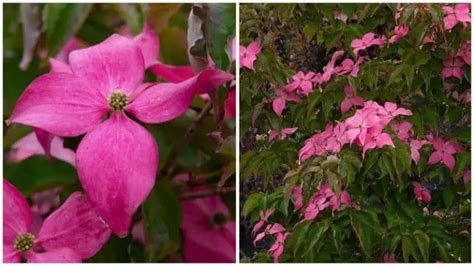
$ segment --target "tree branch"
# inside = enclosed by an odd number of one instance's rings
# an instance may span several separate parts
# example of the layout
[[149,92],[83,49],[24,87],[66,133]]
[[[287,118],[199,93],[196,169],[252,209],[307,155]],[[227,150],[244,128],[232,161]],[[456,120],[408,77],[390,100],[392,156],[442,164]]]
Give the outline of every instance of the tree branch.
[[184,148],[189,142],[194,133],[204,118],[210,111],[212,108],[212,104],[209,100],[201,111],[195,118],[193,122],[188,129],[183,137],[183,140],[177,145],[174,148],[171,152],[169,157],[165,165],[161,171],[161,175],[168,176],[174,171],[175,166],[175,162],[177,158]]
[[193,192],[188,192],[182,193],[179,197],[180,200],[189,200],[201,198],[205,197],[219,194],[223,194],[235,192],[235,187],[223,187],[219,189],[217,188],[212,188],[210,189]]

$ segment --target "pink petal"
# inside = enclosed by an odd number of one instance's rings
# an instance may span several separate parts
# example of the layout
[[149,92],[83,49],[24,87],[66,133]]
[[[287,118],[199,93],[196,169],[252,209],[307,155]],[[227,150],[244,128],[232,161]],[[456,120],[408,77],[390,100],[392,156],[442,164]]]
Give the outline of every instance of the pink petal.
[[342,191],[341,194],[340,199],[341,203],[345,205],[350,206],[352,205],[352,203],[350,195],[347,191]]
[[287,135],[290,135],[297,131],[298,127],[294,127],[292,128],[285,128],[280,132],[285,134]]
[[202,231],[193,231],[188,233],[184,233],[184,248],[185,262],[194,263],[230,263],[235,262],[235,221],[230,221],[220,228],[213,228]]
[[180,83],[162,83],[154,85],[148,88],[135,99],[132,103],[128,105],[126,110],[133,114],[137,118],[143,122],[148,123],[162,123],[174,119],[182,114],[189,108],[196,93],[200,94],[209,92],[226,82],[232,80],[233,76],[223,71],[219,70],[210,69],[203,71],[192,78]]
[[307,95],[312,91],[312,82],[308,81],[307,82],[306,80],[301,82],[300,86],[304,94]]
[[274,234],[279,233],[285,231],[285,229],[281,224],[277,223],[276,223],[272,225],[268,231],[269,234]]
[[26,200],[22,194],[11,184],[5,179],[3,179],[3,243],[13,245],[15,239],[19,233],[24,233],[29,232],[32,224],[32,218],[30,209],[28,204]]
[[285,108],[286,104],[286,100],[284,98],[280,97],[273,99],[272,105],[273,111],[279,116],[281,116],[283,111]]
[[50,73],[41,76],[33,81],[25,90],[18,100],[10,118],[9,122],[28,125],[40,128],[55,135],[62,136],[77,136],[86,132],[98,124],[109,109],[106,99],[101,97],[95,89],[90,87],[81,80],[71,74],[63,73]]
[[41,253],[32,252],[28,254],[28,263],[81,263],[82,261],[79,255],[76,254],[72,249],[68,248],[56,248],[58,249],[49,250],[45,252]]
[[418,150],[414,148],[411,148],[411,156],[412,160],[416,163],[414,164],[418,164],[419,158],[420,158],[420,154]]
[[254,237],[256,233],[265,225],[265,221],[261,220],[255,224],[252,230],[252,234]]
[[381,134],[377,136],[377,147],[380,148],[381,148],[386,145],[393,147],[395,147],[395,146],[392,141],[391,136],[386,133],[381,133]]
[[353,97],[355,94],[353,89],[352,86],[348,85],[347,84],[344,88],[344,92],[345,96],[349,98],[349,97]]
[[54,211],[44,222],[38,234],[36,244],[47,250],[59,249],[65,247],[72,249],[81,259],[86,259],[95,255],[109,239],[111,232],[107,225],[97,214],[85,196],[79,192],[73,192],[60,208]]
[[257,41],[252,41],[247,48],[247,53],[254,55],[258,55],[260,52],[262,48],[259,42]]
[[[35,155],[44,155],[45,151],[38,141],[38,140],[34,133],[30,133],[12,145],[12,150],[8,154],[8,160],[14,162],[19,162],[28,158]],[[64,148],[63,144],[64,140],[58,137],[53,136],[51,143],[51,154],[53,157],[66,162],[75,167],[75,152],[67,148]]]
[[257,235],[254,240],[253,243],[254,246],[256,246],[256,243],[262,239],[263,239],[266,234],[265,230],[264,232],[262,232],[258,234]]
[[105,98],[113,91],[118,89],[129,95],[133,92],[138,85],[143,81],[145,68],[143,55],[140,48],[130,39],[117,34],[114,34],[104,41],[96,45],[83,49],[72,51],[69,57],[70,66],[74,74],[82,78],[101,93]]
[[273,141],[273,140],[279,136],[279,132],[278,132],[274,130],[272,130],[269,134],[269,142]]
[[79,39],[75,37],[71,37],[64,45],[59,52],[55,55],[54,60],[58,60],[58,61],[63,63],[67,65],[69,53],[73,51],[80,48],[80,41]]
[[147,68],[154,64],[159,53],[160,47],[158,36],[152,28],[146,22],[144,25],[143,31],[138,35],[133,38],[134,43],[139,47],[143,55],[144,60],[145,64],[145,68]]
[[353,106],[354,105],[358,106],[362,106],[364,105],[364,101],[363,98],[356,96],[350,99],[350,100]]
[[150,68],[151,71],[158,76],[164,79],[165,81],[174,83],[178,83],[186,80],[191,78],[196,75],[196,74],[192,68],[193,67],[187,66],[173,66],[164,64],[160,62],[156,61]]
[[[352,39],[351,46],[353,48],[359,48],[363,46],[363,43],[361,39],[354,39],[353,41]],[[356,52],[353,53],[356,54]]]
[[302,191],[301,187],[297,186],[292,189],[292,194],[295,199],[295,204],[294,202],[295,207],[294,209],[295,211],[301,209],[302,205],[303,207],[303,202]]
[[362,41],[366,44],[368,45],[366,46],[370,46],[372,41],[374,40],[375,36],[375,34],[371,32],[368,32],[370,33],[367,33],[362,37]]
[[447,15],[449,16],[445,16],[443,20],[444,24],[446,30],[451,30],[457,23],[456,17],[453,15]]
[[348,99],[346,99],[341,102],[341,113],[343,113],[343,114],[347,112],[352,106],[352,104],[350,100]]
[[428,164],[432,165],[437,163],[443,159],[443,156],[441,152],[437,151],[436,151],[432,153],[429,158],[428,163]]
[[50,72],[56,72],[71,73],[72,75],[72,71],[69,65],[58,60],[53,58],[50,58],[49,60]]
[[278,246],[273,253],[274,263],[278,263],[279,262],[279,258],[283,252],[284,248],[283,244],[279,244]]
[[225,119],[234,119],[236,116],[236,90],[233,90],[229,92],[224,103],[225,113]]
[[445,154],[442,159],[442,162],[452,171],[453,171],[455,164],[455,160],[453,156],[449,154]]
[[5,243],[4,241],[3,248],[3,262],[6,263],[20,263],[21,259],[21,258],[20,254],[16,251],[13,245],[13,241],[12,243]]
[[45,152],[45,153],[49,158],[51,154],[51,143],[54,136],[48,132],[39,128],[33,128],[35,134],[38,141],[38,142]]
[[107,223],[115,234],[122,237],[127,235],[131,224],[131,219],[137,208],[146,198],[153,187],[155,181],[158,163],[158,151],[154,139],[148,131],[122,114],[113,114],[110,118],[101,124],[83,138],[77,150],[77,157],[76,162],[80,181],[90,201],[100,215]]

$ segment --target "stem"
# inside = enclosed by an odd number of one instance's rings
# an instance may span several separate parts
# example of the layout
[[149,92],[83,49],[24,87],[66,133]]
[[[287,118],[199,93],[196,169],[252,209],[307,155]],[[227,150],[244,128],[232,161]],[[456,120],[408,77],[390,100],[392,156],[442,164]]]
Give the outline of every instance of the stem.
[[193,122],[188,129],[184,135],[182,141],[177,145],[174,148],[170,154],[169,158],[164,167],[162,168],[161,173],[162,175],[167,176],[171,175],[175,168],[175,162],[178,156],[182,151],[183,149],[189,142],[194,133],[204,118],[210,111],[212,108],[212,104],[209,100],[201,111],[195,118]]
[[193,192],[188,192],[182,193],[179,197],[180,200],[189,200],[201,198],[205,197],[219,194],[223,194],[235,192],[235,187],[223,187],[219,189],[217,188],[212,188],[210,189]]

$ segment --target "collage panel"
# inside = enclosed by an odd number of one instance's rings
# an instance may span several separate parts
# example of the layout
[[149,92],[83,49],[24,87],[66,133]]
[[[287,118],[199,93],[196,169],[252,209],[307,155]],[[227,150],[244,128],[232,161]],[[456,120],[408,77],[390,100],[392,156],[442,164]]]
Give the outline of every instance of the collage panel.
[[471,261],[471,82],[471,23],[470,4],[402,3],[372,4],[356,3],[292,3],[284,4],[262,3],[241,3],[239,28],[240,162],[240,244],[239,259],[241,263],[302,263],[317,262],[321,263],[426,262],[467,263]]
[[235,263],[236,259],[236,104],[235,61],[236,3],[3,3],[3,113],[3,263],[142,263]]

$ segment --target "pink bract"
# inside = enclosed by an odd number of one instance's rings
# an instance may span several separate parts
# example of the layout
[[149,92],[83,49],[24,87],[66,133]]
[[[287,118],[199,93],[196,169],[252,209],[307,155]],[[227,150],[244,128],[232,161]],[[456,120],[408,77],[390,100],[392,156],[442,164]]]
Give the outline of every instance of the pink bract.
[[[20,262],[21,257],[25,259],[29,262],[80,262],[95,255],[107,241],[110,236],[111,231],[99,216],[98,216],[85,196],[78,192],[71,194],[61,207],[53,212],[43,223],[39,231],[36,235],[32,235],[32,215],[26,200],[16,188],[4,179],[3,184],[3,221],[3,241],[4,247],[3,252],[3,262]],[[29,248],[24,247],[15,247],[15,241],[22,241],[22,243],[30,245]]]
[[468,4],[457,4],[453,7],[449,6],[443,6],[443,9],[445,16],[443,19],[445,29],[447,30],[451,30],[458,22],[461,22],[465,27],[469,22],[470,24],[470,5]]
[[259,42],[257,41],[253,41],[246,47],[241,45],[239,49],[240,68],[245,67],[251,70],[255,71],[254,67],[254,63],[256,59],[262,48]]
[[453,171],[455,164],[455,160],[454,156],[458,151],[456,143],[452,141],[445,141],[438,137],[433,137],[430,141],[433,146],[434,152],[429,156],[428,164],[432,165],[441,162],[445,165],[452,171]]
[[431,200],[431,198],[430,191],[428,190],[419,183],[417,182],[412,182],[414,189],[415,198],[420,202],[425,202],[423,203],[429,204]]
[[[145,123],[162,123],[173,119],[184,113],[190,105],[195,94],[208,92],[225,82],[231,80],[233,76],[219,70],[206,70],[180,83],[142,84],[145,68],[144,51],[131,39],[115,34],[103,42],[91,47],[71,52],[69,58],[71,73],[48,73],[37,78],[28,86],[18,101],[9,122],[28,125],[39,128],[58,136],[67,137],[77,136],[86,133],[77,150],[76,163],[80,180],[92,204],[97,210],[99,214],[109,225],[114,233],[119,236],[127,236],[132,215],[147,196],[154,185],[158,163],[158,149],[152,136],[145,128],[127,117],[126,111]],[[108,119],[102,122],[104,115],[109,115]]]
[[[228,209],[218,196],[211,196],[192,200],[185,200],[180,203],[183,210],[183,222],[181,227],[183,231],[185,260],[186,262],[201,263],[216,263],[214,262],[228,263],[235,262],[235,221],[217,219],[217,215],[225,219],[230,215]],[[205,186],[194,187],[193,190],[198,191],[205,188]]]
[[441,73],[442,78],[445,79],[451,77],[453,77],[457,78],[461,80],[463,76],[462,68],[464,64],[463,60],[450,54],[447,58],[443,60],[443,65],[444,67]]

